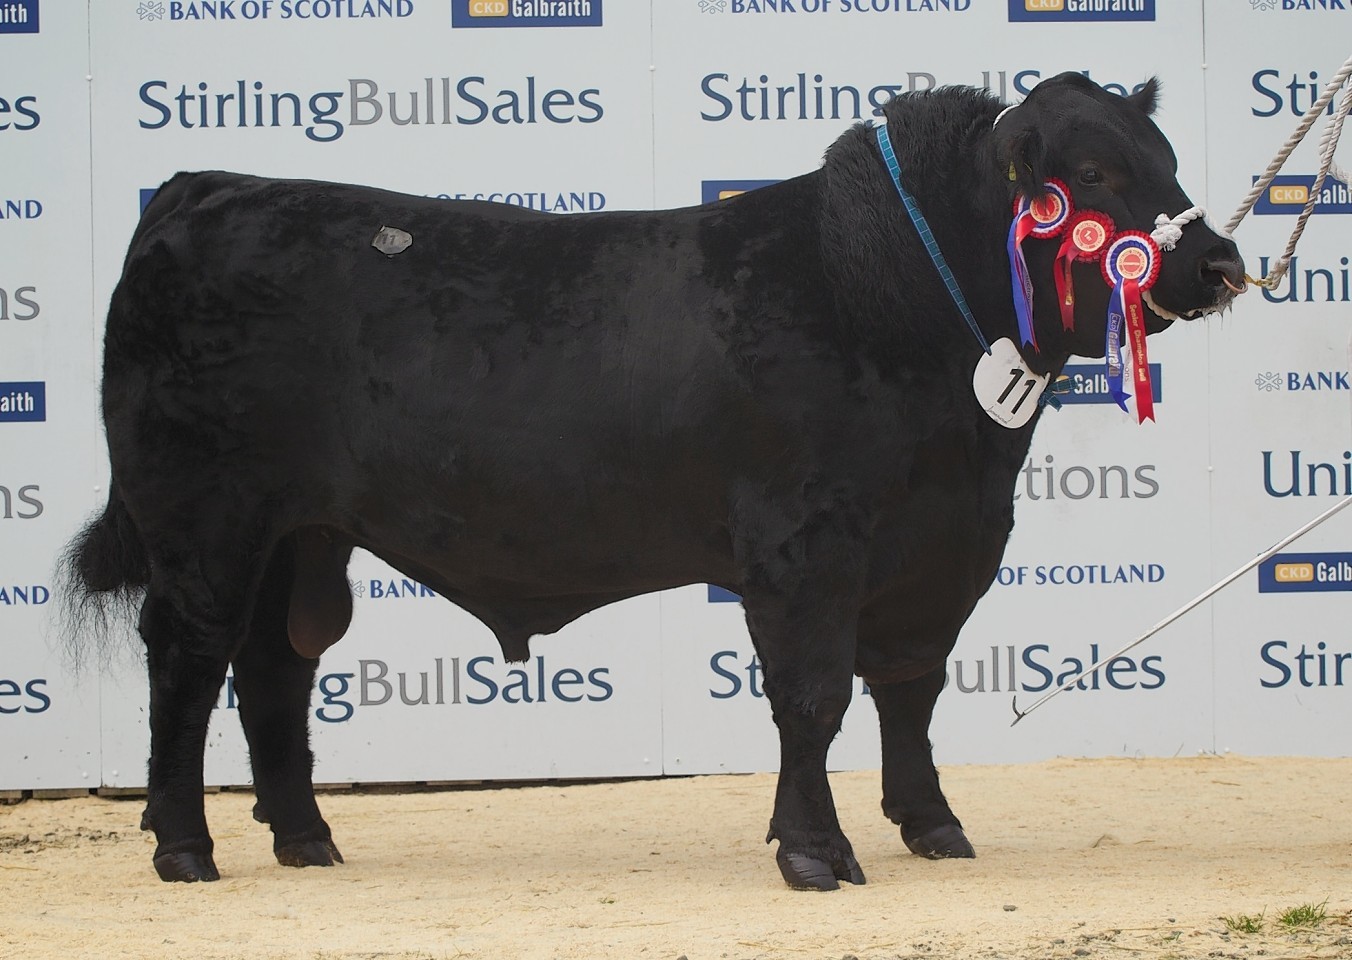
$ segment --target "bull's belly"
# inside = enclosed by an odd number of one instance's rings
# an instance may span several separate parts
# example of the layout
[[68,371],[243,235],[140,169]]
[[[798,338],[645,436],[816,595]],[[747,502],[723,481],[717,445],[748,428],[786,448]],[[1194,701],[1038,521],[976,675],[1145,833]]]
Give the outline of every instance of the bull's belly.
[[342,526],[360,546],[398,566],[408,560],[435,574],[443,586],[466,596],[500,600],[570,596],[635,595],[696,582],[713,582],[731,586],[737,581],[726,523],[713,518],[694,518],[691,511],[651,498],[608,497],[579,506],[574,497],[541,490],[530,496],[498,498],[479,491],[471,497],[451,486],[434,506],[422,499],[415,522],[391,512],[416,500],[410,495],[385,496],[376,511],[354,512]]

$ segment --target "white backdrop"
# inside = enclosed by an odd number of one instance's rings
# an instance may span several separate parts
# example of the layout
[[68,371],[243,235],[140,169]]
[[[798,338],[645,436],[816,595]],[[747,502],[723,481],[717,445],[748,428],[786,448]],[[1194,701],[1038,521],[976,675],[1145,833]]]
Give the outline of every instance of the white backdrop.
[[[423,195],[481,197],[558,212],[686,206],[811,170],[833,138],[894,92],[962,82],[1017,100],[1039,79],[1070,68],[1129,91],[1154,73],[1165,82],[1159,122],[1177,149],[1182,184],[1223,222],[1348,50],[1352,12],[1278,0],[1101,3],[1067,0],[591,0],[543,22],[519,4],[437,0],[106,0],[81,4],[22,0],[0,30],[0,581],[0,789],[144,785],[146,686],[137,654],[75,672],[55,626],[52,570],[61,546],[102,502],[106,474],[95,382],[103,312],[146,193],[178,170],[207,168],[365,183]],[[1025,706],[1071,670],[1120,645],[1352,489],[1350,197],[1343,186],[1317,208],[1287,283],[1274,294],[1250,293],[1226,320],[1175,328],[1153,340],[1158,423],[1137,428],[1091,388],[1097,364],[1074,366],[1086,391],[1041,424],[1018,488],[1016,527],[999,578],[962,633],[931,733],[941,763],[1021,761],[1056,756],[1224,751],[1345,755],[1352,716],[1352,644],[1345,591],[1352,588],[1352,518],[1339,518],[1147,643],[1086,690],[1073,690],[1011,730],[1011,696]],[[736,599],[698,584],[602,609],[534,646],[528,665],[505,665],[490,632],[467,615],[360,552],[349,570],[358,611],[347,639],[324,655],[311,716],[320,782],[615,776],[775,769],[778,743]],[[1236,235],[1255,274],[1281,251],[1315,164],[1308,145]],[[222,693],[208,748],[208,782],[248,783],[248,764],[229,686]],[[877,766],[876,717],[862,682],[830,759],[834,769]]]

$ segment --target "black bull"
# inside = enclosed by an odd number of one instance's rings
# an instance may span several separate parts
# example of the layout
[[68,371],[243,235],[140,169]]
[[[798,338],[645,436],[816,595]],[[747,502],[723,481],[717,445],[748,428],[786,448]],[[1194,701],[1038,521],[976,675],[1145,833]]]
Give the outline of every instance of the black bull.
[[[696,208],[556,217],[489,203],[434,201],[361,187],[208,173],[178,175],[159,190],[136,231],[108,311],[102,395],[112,474],[107,510],[72,545],[70,571],[84,601],[138,600],[151,688],[149,787],[144,825],[156,831],[155,867],[166,881],[217,878],[201,795],[207,719],[231,663],[257,791],[257,816],[270,824],[282,864],[328,864],[340,858],[314,800],[306,712],[319,653],[343,635],[352,611],[345,566],[360,546],[433,588],[492,627],[507,659],[526,659],[529,639],[621,598],[705,580],[740,593],[781,740],[781,765],[770,830],[782,874],[793,887],[830,888],[865,879],[835,814],[824,765],[858,674],[869,683],[881,722],[883,809],[916,854],[971,857],[972,849],[941,792],[926,733],[949,651],[996,572],[1013,522],[1012,494],[1036,422],[1010,430],[990,420],[972,397],[971,372],[981,353],[904,211],[869,127],[857,124],[830,146],[820,170],[731,200]],[[894,99],[883,111],[908,189],[917,197],[987,339],[1016,338],[1005,243],[1015,191],[1037,195],[1049,175],[1069,183],[1076,203],[1148,232],[1158,214],[1188,209],[1170,146],[1151,120],[1156,87],[1122,99],[1071,73],[1043,83],[996,125],[1003,104],[984,92],[957,87]],[[1198,221],[1187,225],[1153,292],[1159,313],[1193,317],[1225,306],[1244,273],[1235,245]],[[1029,242],[1040,350],[1025,357],[1035,371],[1056,373],[1072,354],[1102,356],[1108,290],[1093,268],[1081,268],[1075,331],[1064,333],[1052,290],[1053,243]],[[386,224],[412,235],[409,248],[386,256],[371,241]],[[1170,322],[1152,312],[1152,333]]]

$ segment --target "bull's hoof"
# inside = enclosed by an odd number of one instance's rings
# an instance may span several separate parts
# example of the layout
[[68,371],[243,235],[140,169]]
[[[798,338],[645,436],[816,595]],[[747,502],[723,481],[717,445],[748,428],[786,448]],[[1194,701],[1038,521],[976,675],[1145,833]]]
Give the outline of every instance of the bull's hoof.
[[343,863],[344,859],[332,840],[327,838],[295,841],[276,847],[275,852],[276,858],[280,865],[294,867],[319,866],[331,866],[335,863]]
[[270,815],[260,800],[253,805],[252,812],[252,818],[257,822],[263,824],[270,824],[271,820]]
[[902,828],[902,837],[907,847],[913,854],[934,860],[953,858],[972,858],[976,856],[974,849],[960,827],[954,824],[943,824],[917,836],[910,838]]
[[153,858],[153,862],[160,880],[167,882],[180,882],[217,881],[220,876],[211,855],[193,852],[164,853]]
[[797,853],[785,852],[782,845],[776,854],[776,860],[785,881],[792,889],[826,891],[838,889],[840,880],[859,885],[865,884],[866,879],[855,857],[851,854],[832,862]]

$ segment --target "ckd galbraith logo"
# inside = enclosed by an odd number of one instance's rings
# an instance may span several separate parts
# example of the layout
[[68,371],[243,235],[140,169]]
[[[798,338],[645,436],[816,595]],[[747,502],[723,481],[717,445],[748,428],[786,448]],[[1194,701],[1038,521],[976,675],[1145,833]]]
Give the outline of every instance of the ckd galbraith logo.
[[[1109,390],[1108,377],[1102,364],[1068,364],[1061,370],[1068,392],[1057,394],[1062,404],[1081,405],[1116,404]],[[1163,402],[1163,380],[1161,363],[1151,363],[1150,367],[1153,401],[1157,406]]]
[[1155,21],[1155,0],[1008,0],[1008,18],[1010,22],[1082,22],[1105,21]]
[[0,34],[35,34],[39,32],[39,0],[4,0],[0,5]]
[[452,27],[461,28],[599,27],[603,25],[602,0],[451,0]]
[[1313,215],[1323,215],[1352,214],[1352,191],[1347,184],[1331,176],[1326,178],[1317,193],[1313,192],[1316,178],[1312,175],[1281,175],[1274,178],[1268,188],[1260,195],[1253,208],[1253,213],[1261,215],[1299,215],[1314,195],[1314,203],[1311,209]]
[[694,0],[702,13],[715,14],[729,13],[734,15],[749,14],[791,15],[798,14],[894,14],[917,13],[960,13],[970,9],[972,0]]
[[41,422],[46,421],[46,383],[41,381],[24,381],[22,382],[0,382],[0,423]]
[[703,180],[701,184],[701,203],[709,203],[734,197],[750,191],[781,182],[777,180]]
[[137,18],[142,22],[201,23],[221,23],[280,20],[285,21],[361,21],[408,18],[414,13],[414,0],[144,0],[136,5]]
[[1352,592],[1352,552],[1323,552],[1318,553],[1279,554],[1261,563],[1258,571],[1259,593]]

